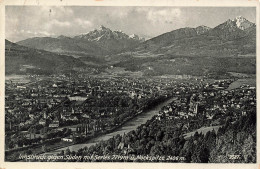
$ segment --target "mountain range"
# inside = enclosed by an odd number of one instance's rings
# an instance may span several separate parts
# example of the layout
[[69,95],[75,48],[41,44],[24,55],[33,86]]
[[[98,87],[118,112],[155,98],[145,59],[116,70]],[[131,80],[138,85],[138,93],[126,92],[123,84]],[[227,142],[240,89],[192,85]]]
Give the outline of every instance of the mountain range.
[[255,54],[256,48],[256,25],[250,22],[243,17],[239,16],[232,20],[228,20],[225,22],[213,28],[210,28],[205,26],[201,26],[194,28],[183,28],[175,30],[169,32],[148,40],[141,44],[137,48],[133,49],[138,56],[148,53],[152,53],[151,56],[154,54],[173,55],[202,56],[233,56],[240,55]]
[[[6,62],[10,62],[15,58],[24,64],[26,64],[14,51],[22,51],[22,57],[29,55],[32,60],[37,58],[44,59],[44,55],[50,60],[54,62],[60,62],[69,65],[72,59],[76,60],[78,66],[92,67],[109,66],[111,65],[121,67],[133,71],[142,71],[148,74],[171,74],[194,73],[203,74],[217,70],[222,71],[224,66],[227,73],[232,66],[232,71],[235,70],[234,65],[243,67],[238,71],[246,73],[255,73],[256,37],[256,25],[241,16],[231,19],[212,28],[203,25],[195,28],[186,27],[171,31],[145,41],[137,35],[128,35],[121,31],[113,31],[103,26],[96,29],[85,34],[81,34],[73,37],[61,36],[56,38],[50,37],[39,37],[31,38],[20,41],[16,44],[6,41],[6,47],[12,50],[6,50]],[[168,70],[159,68],[172,67]],[[38,54],[34,57],[30,54]],[[11,55],[17,55],[12,59]],[[223,58],[228,62],[222,62]],[[62,57],[67,58],[63,61]],[[187,69],[188,65],[192,68]],[[33,65],[37,64],[34,61]]]
[[128,35],[121,31],[113,31],[101,25],[99,28],[84,34],[79,35],[74,37],[67,37],[62,35],[56,38],[50,37],[38,37],[27,39],[17,42],[17,44],[28,47],[33,48],[40,49],[52,52],[65,54],[74,56],[75,57],[93,56],[96,57],[112,54],[118,53],[124,50],[131,49],[139,44],[145,40],[137,35]]

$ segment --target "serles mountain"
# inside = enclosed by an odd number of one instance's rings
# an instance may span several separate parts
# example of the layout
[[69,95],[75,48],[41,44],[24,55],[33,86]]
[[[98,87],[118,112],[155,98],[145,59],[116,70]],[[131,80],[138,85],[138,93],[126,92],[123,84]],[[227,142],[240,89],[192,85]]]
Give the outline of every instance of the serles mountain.
[[80,35],[73,37],[76,39],[84,39],[90,41],[100,42],[104,41],[108,39],[120,40],[125,39],[138,41],[139,42],[144,40],[143,38],[139,38],[138,35],[132,34],[134,35],[128,35],[123,32],[120,30],[113,31],[108,28],[107,28],[102,25],[99,28],[89,32],[90,33]]
[[7,40],[5,42],[5,70],[6,74],[17,74],[29,72],[29,73],[44,74],[50,74],[69,71],[73,71],[76,67],[76,69],[85,68],[86,66],[85,64],[78,59],[77,59],[73,57],[54,53],[42,50],[34,49],[18,45]]
[[121,31],[113,31],[103,26],[99,28],[89,32],[90,33],[80,35],[73,37],[60,36],[56,38],[46,37],[42,37],[32,38],[17,42],[17,44],[33,48],[59,53],[70,55],[77,57],[92,56],[102,56],[115,53],[121,52],[121,51],[135,47],[145,40],[143,40],[136,35],[130,36],[126,34]]
[[90,33],[79,35],[80,36],[75,36],[74,39],[79,40],[86,40],[94,43],[101,47],[110,53],[117,53],[122,51],[128,49],[135,47],[140,43],[144,41],[144,39],[143,38],[139,38],[138,35],[130,35],[130,36],[121,31],[113,31],[101,25],[99,28],[89,32]]

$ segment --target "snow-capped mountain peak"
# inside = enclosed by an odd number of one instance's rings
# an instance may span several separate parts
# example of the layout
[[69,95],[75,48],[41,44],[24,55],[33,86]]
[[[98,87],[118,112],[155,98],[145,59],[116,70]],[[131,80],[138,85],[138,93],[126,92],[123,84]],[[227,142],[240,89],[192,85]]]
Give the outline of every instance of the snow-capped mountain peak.
[[98,29],[99,30],[108,30],[108,28],[104,27],[106,26],[100,25]]
[[130,36],[124,33],[123,31],[119,30],[113,31],[108,28],[104,27],[106,26],[101,25],[96,29],[85,34],[80,35],[74,37],[77,38],[84,39],[90,41],[97,41],[113,39],[116,40],[120,40],[125,39],[137,41],[142,41],[144,40],[138,37],[140,36],[134,35],[136,34]]
[[231,21],[234,22],[237,28],[242,29],[240,30],[244,30],[254,25],[254,24],[243,17],[241,16],[237,16],[236,18]]
[[245,18],[241,16],[237,16],[236,18],[231,21],[243,22],[247,20]]
[[129,38],[135,39],[139,39],[139,36],[135,34],[131,34],[133,35],[129,35]]
[[122,30],[118,30],[114,31],[117,32],[124,33]]

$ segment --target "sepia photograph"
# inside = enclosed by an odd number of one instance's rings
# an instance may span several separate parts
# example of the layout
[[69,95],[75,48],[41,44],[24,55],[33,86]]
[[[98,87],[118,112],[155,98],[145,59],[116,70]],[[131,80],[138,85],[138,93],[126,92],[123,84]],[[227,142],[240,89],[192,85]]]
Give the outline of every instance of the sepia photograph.
[[92,162],[143,163],[257,163],[256,86],[256,72],[257,30],[258,24],[256,7],[229,6],[225,7],[211,6],[82,6],[23,6],[7,5],[5,9],[5,53],[4,140],[4,162],[67,162],[88,163]]

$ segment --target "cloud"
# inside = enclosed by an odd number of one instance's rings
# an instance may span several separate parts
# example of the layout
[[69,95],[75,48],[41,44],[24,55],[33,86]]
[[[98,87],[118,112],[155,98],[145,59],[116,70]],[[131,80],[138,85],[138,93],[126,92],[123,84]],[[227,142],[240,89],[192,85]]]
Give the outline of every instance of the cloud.
[[42,8],[41,6],[39,10],[38,8],[38,12],[42,15],[46,17],[52,18],[54,19],[58,19],[66,17],[70,17],[74,15],[74,11],[71,8],[67,7],[59,7],[47,6],[43,6]]
[[110,16],[114,17],[112,18],[117,18],[122,19],[127,17],[129,12],[130,12],[130,9],[124,9],[126,10],[119,9],[118,10],[114,10],[110,12]]
[[78,18],[77,18],[74,20],[75,24],[76,24],[84,28],[93,26],[93,23],[91,21],[85,20]]
[[179,21],[181,16],[182,12],[180,8],[159,8],[161,7],[155,8],[148,8],[141,7],[136,9],[138,11],[136,12],[141,12],[145,13],[147,19],[153,23],[153,24],[162,23],[170,23],[170,24],[176,21]]
[[43,36],[53,36],[55,34],[51,33],[50,33],[46,31],[40,31],[35,33],[38,35]]
[[151,21],[156,23],[157,22],[162,22],[160,21],[167,22],[171,22],[179,18],[181,14],[181,10],[177,8],[178,9],[171,9],[169,10],[167,9],[155,11],[149,11],[148,14],[148,19],[151,20]]
[[24,36],[33,37],[33,36],[42,37],[48,36],[52,36],[55,34],[45,31],[36,31],[26,30],[26,31],[22,29],[19,33],[23,34]]
[[95,9],[99,9],[92,12],[98,12],[97,14],[100,16],[106,16],[111,18],[112,19],[121,19],[126,18],[133,9],[132,7],[114,7],[110,8],[104,7],[98,7]]
[[34,31],[39,32],[40,35],[40,32],[51,32],[56,31],[60,29],[64,29],[64,30],[68,28],[71,28],[73,26],[70,22],[66,21],[60,21],[56,19],[52,19],[54,20],[50,20],[50,21],[45,23],[43,26],[44,27],[42,27],[37,30]]
[[51,36],[55,34],[60,34],[60,32],[64,32],[70,30],[75,24],[70,21],[74,19],[74,10],[70,7],[43,6],[39,7],[31,6],[24,7],[12,6],[7,6],[6,9],[6,38],[15,41],[21,40],[25,36],[31,37],[32,36]]
[[[25,39],[35,37],[46,37],[55,36],[55,34],[45,31],[39,31],[27,30],[21,29],[23,30],[17,30],[10,33],[6,33],[8,34],[5,36],[14,37],[11,39],[7,38],[7,39],[13,41],[11,42],[15,42]],[[18,35],[20,36],[17,36]]]
[[56,27],[56,26],[61,27],[67,27],[71,26],[70,22],[66,21],[60,21],[55,19],[51,21],[47,24],[49,24]]

